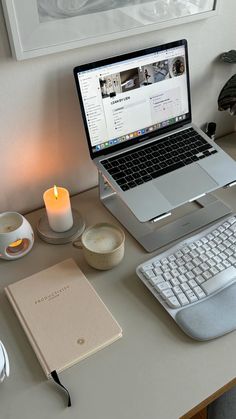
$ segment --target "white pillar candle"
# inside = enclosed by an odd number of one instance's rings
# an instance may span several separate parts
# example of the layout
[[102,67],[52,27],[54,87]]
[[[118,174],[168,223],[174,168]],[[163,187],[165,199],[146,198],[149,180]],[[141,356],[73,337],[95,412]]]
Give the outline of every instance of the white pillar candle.
[[52,230],[56,232],[64,232],[70,229],[73,225],[73,218],[71,208],[69,193],[67,189],[60,187],[53,186],[55,188],[51,188],[45,191],[43,197],[46,209],[49,224]]

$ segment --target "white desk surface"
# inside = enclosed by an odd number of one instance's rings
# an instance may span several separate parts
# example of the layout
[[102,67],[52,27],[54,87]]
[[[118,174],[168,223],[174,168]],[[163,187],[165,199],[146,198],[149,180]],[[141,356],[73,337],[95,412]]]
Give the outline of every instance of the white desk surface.
[[[4,342],[9,354],[12,375],[0,386],[0,419],[55,419],[95,419],[174,419],[180,417],[205,400],[236,377],[235,349],[236,345],[236,331],[214,341],[201,343],[192,340],[184,334],[136,276],[135,269],[138,264],[150,258],[153,254],[146,253],[126,231],[126,249],[124,261],[113,270],[105,272],[96,271],[88,266],[84,260],[81,251],[73,248],[71,244],[57,246],[44,243],[36,236],[34,247],[28,255],[15,261],[0,261],[0,339]],[[64,384],[70,389],[72,400],[72,408],[66,408],[62,394],[51,381],[46,380],[44,374],[24,333],[8,302],[3,289],[7,285],[52,265],[69,257],[73,257],[123,328],[123,337],[111,345],[63,372],[60,376]],[[98,199],[98,190],[96,188],[72,198],[72,206],[78,209],[84,217],[87,225],[102,221],[118,223],[104,208]],[[229,190],[222,190],[216,193],[236,211],[236,187]],[[34,228],[44,210],[40,210],[27,215],[28,219]],[[236,146],[233,142],[233,136],[227,136],[221,143],[231,153]],[[67,338],[63,335],[62,341]]]

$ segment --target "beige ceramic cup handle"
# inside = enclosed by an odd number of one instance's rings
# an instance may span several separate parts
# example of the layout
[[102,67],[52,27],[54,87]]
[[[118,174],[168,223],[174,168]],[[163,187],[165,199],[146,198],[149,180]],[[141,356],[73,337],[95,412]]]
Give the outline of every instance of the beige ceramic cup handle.
[[81,241],[81,240],[78,239],[78,240],[73,241],[72,244],[75,248],[80,249],[82,250],[83,248]]

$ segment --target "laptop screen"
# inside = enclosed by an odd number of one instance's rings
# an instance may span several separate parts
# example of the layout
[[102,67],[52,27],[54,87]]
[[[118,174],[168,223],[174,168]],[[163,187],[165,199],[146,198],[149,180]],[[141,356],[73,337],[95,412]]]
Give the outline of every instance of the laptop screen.
[[164,132],[172,130],[190,121],[191,117],[188,70],[187,45],[186,40],[182,40],[139,51],[76,67],[74,71],[91,157],[106,154],[152,137]]

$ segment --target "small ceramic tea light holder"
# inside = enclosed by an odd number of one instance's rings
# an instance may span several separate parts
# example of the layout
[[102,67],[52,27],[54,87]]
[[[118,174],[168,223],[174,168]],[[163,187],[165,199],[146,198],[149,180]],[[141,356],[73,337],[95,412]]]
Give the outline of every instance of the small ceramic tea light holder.
[[85,259],[89,265],[96,269],[101,270],[107,270],[111,269],[120,263],[124,257],[124,253],[125,235],[123,231],[115,225],[108,223],[99,223],[92,226],[85,230],[80,239],[73,242],[74,247],[78,248],[83,250],[83,254]]
[[67,189],[54,185],[54,187],[49,189],[44,192],[43,197],[46,209],[46,213],[39,221],[37,227],[37,231],[40,238],[48,243],[55,244],[64,244],[73,240],[77,237],[84,231],[85,225],[81,215],[75,210],[71,208],[70,197]]
[[0,258],[9,260],[13,260],[21,257],[26,255],[32,248],[34,241],[34,234],[31,226],[27,220],[20,214],[16,212],[5,212],[0,215]]

